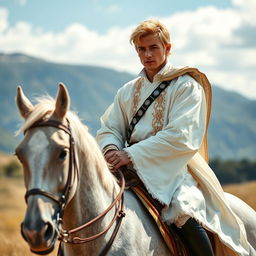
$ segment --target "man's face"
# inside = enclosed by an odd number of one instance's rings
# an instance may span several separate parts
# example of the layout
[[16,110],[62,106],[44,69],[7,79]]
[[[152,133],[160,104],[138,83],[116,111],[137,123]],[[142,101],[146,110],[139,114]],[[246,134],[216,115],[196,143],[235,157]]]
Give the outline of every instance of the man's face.
[[157,34],[150,34],[140,38],[136,44],[136,50],[140,59],[141,62],[145,69],[147,73],[147,74],[154,75],[166,64],[168,54],[170,50],[171,46],[170,44],[164,46],[159,37]]

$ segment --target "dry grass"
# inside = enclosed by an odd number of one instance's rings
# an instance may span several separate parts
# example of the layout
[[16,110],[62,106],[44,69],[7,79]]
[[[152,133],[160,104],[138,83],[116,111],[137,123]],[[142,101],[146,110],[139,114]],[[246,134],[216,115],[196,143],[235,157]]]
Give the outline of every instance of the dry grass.
[[0,165],[3,166],[11,162],[12,161],[16,160],[16,156],[15,155],[11,155],[3,153],[0,153]]
[[[24,195],[25,191],[23,181],[22,179],[9,179],[1,177],[0,180],[0,242],[0,256],[27,256],[36,255],[31,253],[28,246],[23,239],[20,234],[20,223],[22,222],[25,212],[26,204],[25,206]],[[12,162],[17,160],[15,156],[2,153],[0,153],[0,168]],[[48,254],[52,256],[58,254],[56,252]]]
[[19,235],[19,226],[22,219],[22,208],[24,208],[20,196],[23,192],[22,189],[22,185],[21,181],[14,180],[11,182],[5,179],[0,179],[0,220],[1,218],[0,227],[0,237],[1,243],[0,247],[1,255],[7,256],[30,255],[24,243]]
[[249,182],[238,184],[233,184],[224,186],[224,190],[238,197],[244,201],[249,205],[255,210],[256,210],[256,201],[255,197],[256,189],[256,181],[251,181],[253,182]]
[[[1,256],[27,256],[36,255],[31,253],[27,245],[22,238],[20,234],[20,224],[23,219],[25,211],[25,204],[23,196],[24,194],[24,190],[23,181],[20,179],[11,179],[1,178],[0,181],[0,242],[0,251]],[[48,254],[52,256],[58,254],[56,252]]]

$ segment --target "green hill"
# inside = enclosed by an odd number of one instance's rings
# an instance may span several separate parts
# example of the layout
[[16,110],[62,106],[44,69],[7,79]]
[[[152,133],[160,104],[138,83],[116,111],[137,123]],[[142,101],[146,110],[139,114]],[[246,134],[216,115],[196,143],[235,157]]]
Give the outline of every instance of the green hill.
[[[89,127],[93,135],[99,127],[99,118],[105,109],[113,100],[116,90],[127,81],[133,78],[133,75],[101,67],[59,64],[47,62],[43,60],[31,57],[21,54],[0,54],[0,106],[1,110],[0,115],[1,122],[0,127],[0,151],[7,152],[12,152],[15,145],[19,139],[14,139],[14,132],[21,121],[14,101],[16,93],[16,86],[21,84],[25,92],[29,97],[33,97],[48,93],[52,96],[56,95],[58,82],[63,82],[68,88],[70,93],[72,104],[72,109],[76,111],[82,119]],[[244,158],[255,159],[256,145],[256,101],[253,101],[233,92],[227,91],[215,86],[213,88],[213,103],[212,118],[209,130],[209,142],[210,156],[223,158],[240,159]]]

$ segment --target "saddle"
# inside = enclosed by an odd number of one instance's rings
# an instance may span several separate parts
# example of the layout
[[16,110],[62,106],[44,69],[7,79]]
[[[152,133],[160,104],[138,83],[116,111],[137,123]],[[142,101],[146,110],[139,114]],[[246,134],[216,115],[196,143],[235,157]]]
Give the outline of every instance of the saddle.
[[138,198],[142,203],[154,220],[166,244],[171,252],[175,256],[188,256],[190,255],[186,247],[178,235],[173,227],[168,225],[162,220],[161,216],[161,212],[164,207],[164,205],[160,203],[157,199],[153,198],[148,192],[146,188],[136,173],[133,171],[122,166],[121,170],[124,175],[126,183],[126,189],[130,189]]

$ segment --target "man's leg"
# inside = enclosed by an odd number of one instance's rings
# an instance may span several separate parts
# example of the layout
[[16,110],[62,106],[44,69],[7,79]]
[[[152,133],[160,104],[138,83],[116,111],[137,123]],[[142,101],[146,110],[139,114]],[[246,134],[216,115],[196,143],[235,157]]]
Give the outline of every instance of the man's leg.
[[195,219],[191,218],[180,228],[178,228],[174,225],[172,226],[175,226],[175,230],[187,246],[189,250],[192,254],[192,256],[214,256],[213,247],[212,249],[211,243],[206,231],[204,229]]

